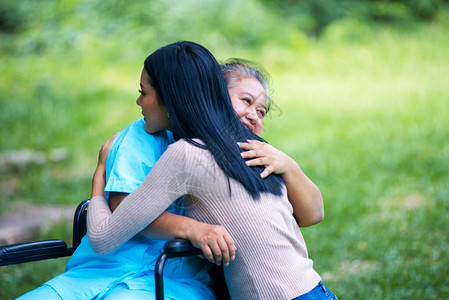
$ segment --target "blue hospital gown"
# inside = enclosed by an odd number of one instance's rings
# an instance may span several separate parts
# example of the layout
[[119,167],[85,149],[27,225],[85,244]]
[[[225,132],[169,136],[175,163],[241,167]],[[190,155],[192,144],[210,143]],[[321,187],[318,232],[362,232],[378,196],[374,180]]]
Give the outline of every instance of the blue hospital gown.
[[[127,242],[115,251],[105,255],[96,255],[93,250],[86,235],[66,266],[66,272],[45,283],[53,288],[64,299],[102,299],[118,288],[124,285],[131,289],[138,289],[154,292],[155,288],[154,277],[154,267],[165,241],[161,240],[154,240],[140,236],[135,237]],[[166,131],[155,134],[148,134],[144,129],[144,119],[139,119],[120,132],[113,142],[106,164],[107,182],[105,190],[106,194],[113,191],[117,192],[130,193],[140,185],[170,143],[174,141],[171,133]],[[193,257],[168,260],[164,273],[164,288],[166,299],[214,299],[213,293],[210,288],[210,278],[207,272],[208,264],[205,260]],[[174,213],[181,214],[183,210],[180,200],[167,209]]]

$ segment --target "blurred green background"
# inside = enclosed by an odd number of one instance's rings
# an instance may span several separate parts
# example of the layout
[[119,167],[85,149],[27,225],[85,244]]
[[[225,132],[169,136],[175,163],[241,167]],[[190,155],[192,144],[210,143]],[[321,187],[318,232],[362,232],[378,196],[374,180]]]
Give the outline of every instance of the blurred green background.
[[[66,160],[3,166],[0,172],[0,217],[14,212],[18,203],[76,205],[90,195],[90,183],[100,145],[111,135],[142,115],[135,102],[143,60],[160,46],[179,40],[191,40],[203,44],[221,61],[229,57],[241,57],[262,63],[272,75],[275,106],[267,118],[263,137],[294,158],[313,181],[320,187],[325,203],[325,220],[319,224],[302,230],[314,265],[328,286],[341,299],[441,299],[449,297],[449,117],[449,0],[398,0],[394,1],[316,0],[179,1],[95,0],[0,0],[0,154],[28,149],[49,156],[56,149],[64,149]],[[0,299],[11,299],[39,285],[63,271],[67,258],[0,268]],[[42,232],[37,238],[63,238],[70,244],[71,232],[70,224],[62,223]]]

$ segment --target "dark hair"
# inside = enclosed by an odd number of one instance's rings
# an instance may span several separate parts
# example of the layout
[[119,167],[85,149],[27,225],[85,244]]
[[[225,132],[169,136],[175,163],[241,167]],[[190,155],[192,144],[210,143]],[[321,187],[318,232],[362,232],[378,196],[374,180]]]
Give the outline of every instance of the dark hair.
[[[193,42],[181,41],[162,47],[150,55],[144,62],[144,67],[150,78],[150,83],[154,88],[158,96],[158,101],[167,107],[174,134],[199,147],[208,149],[227,176],[240,182],[250,194],[258,198],[261,192],[268,192],[278,195],[282,194],[282,187],[283,179],[276,175],[271,175],[264,179],[260,177],[263,167],[257,167],[249,168],[239,154],[242,150],[238,147],[237,142],[244,142],[248,139],[263,140],[253,133],[241,123],[232,106],[225,81],[220,66],[211,53],[204,47]],[[202,140],[205,145],[194,142],[194,137]]]
[[270,75],[263,66],[253,61],[248,60],[240,58],[229,58],[221,64],[222,72],[228,88],[235,86],[240,79],[250,77],[254,78],[260,82],[264,89],[266,98],[266,111],[268,112],[272,106],[273,100],[270,95],[271,91],[269,87],[270,83]]

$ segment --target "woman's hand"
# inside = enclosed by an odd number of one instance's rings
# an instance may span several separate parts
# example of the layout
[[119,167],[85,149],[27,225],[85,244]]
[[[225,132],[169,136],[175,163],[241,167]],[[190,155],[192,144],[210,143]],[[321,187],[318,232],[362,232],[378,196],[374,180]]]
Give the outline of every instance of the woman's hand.
[[293,208],[294,215],[299,226],[304,227],[313,225],[322,221],[324,217],[324,209],[322,196],[320,191],[316,185],[307,177],[297,163],[290,157],[281,151],[266,143],[255,140],[248,140],[248,143],[238,143],[241,149],[247,151],[241,153],[242,157],[248,159],[245,163],[249,166],[265,166],[264,170],[260,175],[263,179],[272,173],[282,176],[286,183],[288,198]]
[[176,237],[188,240],[196,247],[201,249],[204,255],[209,261],[218,265],[222,263],[227,267],[230,261],[234,260],[236,249],[232,238],[225,228],[222,226],[203,223],[186,216],[174,214],[168,211],[165,211],[140,233],[152,239],[163,239],[168,240]]
[[224,264],[224,266],[228,266],[230,261],[235,259],[236,248],[232,238],[225,228],[219,225],[212,225],[196,221],[194,225],[190,227],[186,233],[186,237],[194,246],[202,249],[204,255],[209,261],[218,265]]
[[247,151],[241,153],[242,158],[250,159],[245,162],[249,166],[265,166],[264,171],[259,175],[263,178],[265,178],[272,173],[282,175],[287,172],[288,172],[292,164],[297,164],[290,157],[281,151],[275,148],[269,144],[256,140],[248,140],[248,143],[238,143],[240,148]]
[[106,165],[106,161],[110,150],[110,148],[113,142],[116,137],[120,132],[120,131],[114,134],[104,143],[100,149],[99,154],[98,161],[98,165],[97,167],[101,165],[101,166],[105,166]]
[[92,189],[91,198],[95,196],[104,196],[104,190],[106,183],[106,169],[105,171],[106,162],[112,143],[115,138],[119,133],[118,131],[108,139],[102,146],[99,152],[98,163],[92,179]]

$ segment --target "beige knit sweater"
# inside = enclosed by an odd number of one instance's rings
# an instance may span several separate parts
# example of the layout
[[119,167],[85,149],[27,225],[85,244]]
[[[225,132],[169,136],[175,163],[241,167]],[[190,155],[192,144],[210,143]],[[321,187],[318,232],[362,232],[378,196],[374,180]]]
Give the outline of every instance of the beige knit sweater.
[[262,194],[260,199],[254,199],[240,183],[230,178],[231,194],[229,192],[228,179],[208,151],[194,146],[183,140],[170,145],[143,183],[119,205],[112,214],[104,197],[95,197],[91,199],[88,214],[88,235],[94,251],[100,254],[106,253],[114,250],[142,230],[156,218],[174,201],[182,195],[187,195],[185,202],[187,216],[206,223],[223,225],[233,238],[237,248],[236,257],[225,270],[225,276],[232,299],[291,299],[312,290],[321,279],[313,267],[313,262],[308,258],[306,246],[298,225],[293,216],[293,209],[286,195],[286,188],[282,197],[266,193]]

